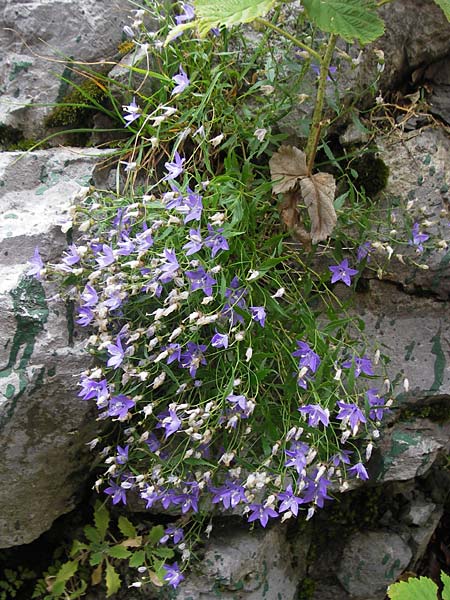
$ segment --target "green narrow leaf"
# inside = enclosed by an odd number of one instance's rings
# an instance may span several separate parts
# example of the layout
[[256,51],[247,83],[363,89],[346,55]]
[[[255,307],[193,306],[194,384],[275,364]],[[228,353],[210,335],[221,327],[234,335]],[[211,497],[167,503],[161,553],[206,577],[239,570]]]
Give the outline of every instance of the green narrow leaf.
[[194,4],[197,18],[197,23],[200,36],[205,37],[211,28],[223,26],[229,27],[237,24],[250,22],[266,14],[275,4],[275,0],[195,0]]
[[97,529],[91,525],[86,525],[83,530],[86,537],[89,541],[93,543],[100,544],[102,540],[101,535],[98,529]]
[[131,552],[124,547],[119,544],[108,549],[107,553],[109,557],[120,559],[125,559],[130,557],[131,556]]
[[104,540],[108,527],[110,518],[109,516],[109,512],[106,507],[99,502],[95,505],[94,518],[95,525],[99,533],[101,540]]
[[448,21],[450,21],[450,0],[435,0],[435,3],[441,8],[444,13],[444,14]]
[[350,42],[357,40],[362,44],[366,44],[373,41],[379,37],[384,33],[384,24],[381,18],[376,14],[376,4],[371,0],[304,0],[303,4],[310,20],[314,22],[318,27],[324,31],[339,35],[347,41]]
[[137,537],[137,533],[136,529],[132,523],[125,517],[124,516],[120,516],[118,520],[118,525],[119,529],[123,535],[127,538],[133,538]]
[[121,580],[118,574],[110,563],[107,563],[106,568],[106,582],[107,592],[106,597],[108,598],[118,591],[119,591],[121,584]]
[[444,586],[442,593],[442,600],[450,600],[450,578],[447,574],[442,571],[440,576],[442,582]]
[[395,583],[388,588],[388,597],[392,600],[437,600],[437,595],[438,587],[431,579],[424,577],[418,578],[411,578],[406,582]]

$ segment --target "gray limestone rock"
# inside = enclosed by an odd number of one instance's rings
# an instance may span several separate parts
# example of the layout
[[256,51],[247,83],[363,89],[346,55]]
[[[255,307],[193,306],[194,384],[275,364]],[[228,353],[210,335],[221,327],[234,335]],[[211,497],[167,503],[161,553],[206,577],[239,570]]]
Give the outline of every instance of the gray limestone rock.
[[[399,250],[403,258],[398,258],[394,255],[389,263],[381,261],[386,271],[383,277],[399,284],[408,292],[428,292],[444,300],[448,299],[450,294],[450,269],[449,265],[450,253],[448,249],[450,242],[449,212],[450,206],[450,172],[448,166],[450,162],[450,139],[443,129],[430,128],[415,132],[394,134],[376,141],[382,156],[390,171],[387,187],[384,192],[387,206],[394,206],[390,213],[394,215],[395,221],[385,225],[386,228],[399,230],[399,237],[405,241],[411,237],[412,223],[426,224],[420,229],[431,236],[422,257],[415,246],[406,246]],[[427,269],[420,268],[419,263],[426,263]],[[373,267],[378,256],[374,256]]]
[[4,0],[0,7],[0,46],[6,50],[0,55],[0,122],[21,130],[26,138],[36,138],[43,133],[42,120],[51,108],[51,104],[61,100],[68,88],[67,80],[74,78],[69,66],[72,60],[92,63],[101,60],[110,59],[116,54],[123,35],[123,26],[130,23],[129,17],[132,6],[124,0],[77,0]]
[[411,550],[401,537],[391,532],[378,531],[359,532],[349,539],[344,548],[337,576],[341,584],[354,600],[384,600],[387,586],[394,582],[408,565],[412,556]]
[[248,531],[232,528],[215,535],[208,546],[203,560],[198,569],[199,575],[191,575],[183,585],[178,588],[174,596],[178,600],[211,600],[220,590],[220,598],[226,600],[295,600],[296,591],[301,574],[294,572],[291,566],[292,556],[284,527],[274,527],[268,530],[255,529],[250,535]]
[[61,230],[61,220],[67,219],[73,197],[91,181],[99,152],[64,149],[29,153],[4,153],[0,155],[0,183],[2,194],[0,201],[0,328],[2,343],[0,350],[0,442],[3,450],[0,465],[0,476],[5,483],[0,490],[0,548],[24,544],[32,541],[49,528],[56,518],[74,508],[78,494],[89,472],[89,458],[86,443],[95,437],[95,415],[90,414],[90,408],[77,397],[78,375],[89,363],[73,323],[71,307],[51,298],[55,290],[38,280],[27,275],[27,261],[31,258],[35,247],[39,247],[45,260],[56,260],[66,246],[66,237]]

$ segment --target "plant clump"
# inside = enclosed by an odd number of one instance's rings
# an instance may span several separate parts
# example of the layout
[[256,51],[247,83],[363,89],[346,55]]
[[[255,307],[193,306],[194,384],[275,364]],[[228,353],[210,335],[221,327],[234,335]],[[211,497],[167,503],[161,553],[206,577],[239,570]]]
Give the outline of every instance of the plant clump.
[[[384,235],[383,220],[352,185],[336,199],[334,175],[314,171],[315,155],[321,143],[325,86],[337,37],[334,16],[329,23],[309,1],[299,19],[332,34],[324,41],[319,35],[310,47],[306,35],[285,42],[307,50],[306,61],[320,63],[317,100],[305,150],[280,145],[284,136],[274,133],[281,114],[291,107],[303,80],[292,83],[294,93],[279,104],[270,103],[278,69],[260,68],[272,30],[283,33],[274,21],[261,20],[268,27],[257,49],[250,56],[229,49],[232,34],[245,48],[245,39],[229,29],[233,24],[261,18],[274,2],[256,3],[244,16],[226,3],[211,14],[209,2],[198,0],[195,8],[182,2],[173,16],[155,1],[145,9],[159,21],[159,30],[147,36],[138,10],[132,32],[160,69],[145,73],[160,83],[149,97],[134,89],[117,115],[128,136],[117,165],[117,180],[124,184],[115,193],[90,189],[74,208],[66,228],[76,227],[79,233],[58,264],[44,264],[37,248],[28,275],[57,279],[66,298],[76,303],[75,321],[89,333],[86,346],[96,365],[80,374],[80,399],[92,405],[106,432],[89,443],[103,467],[94,487],[116,507],[138,501],[145,509],[173,515],[173,523],[147,544],[142,539],[133,588],[148,585],[179,587],[189,564],[213,528],[212,514],[238,514],[254,527],[301,517],[309,520],[338,492],[371,477],[367,464],[380,435],[381,424],[392,403],[393,386],[384,376],[380,352],[364,335],[362,323],[349,314],[338,290],[354,290],[365,267],[371,268],[371,258],[389,261],[394,251],[393,234]],[[96,552],[78,545],[78,551],[89,553],[97,585],[106,577],[107,596],[120,585],[110,559],[131,552],[125,542],[111,552],[104,523],[100,541],[98,532],[88,531]],[[383,30],[374,10],[368,10],[367,30],[350,22],[341,24],[344,39],[372,40]],[[418,260],[431,241],[422,224],[415,220],[397,245],[413,248]],[[79,567],[76,551],[54,577],[61,595]],[[103,86],[89,80],[81,95],[104,99]],[[71,98],[76,118],[82,116],[79,96]],[[305,245],[294,243],[289,234],[301,230]],[[281,204],[287,232],[283,230],[275,197]],[[68,125],[64,110],[55,123]],[[336,178],[352,183],[343,169]],[[188,33],[197,24],[202,38]],[[348,0],[359,16],[359,2]]]

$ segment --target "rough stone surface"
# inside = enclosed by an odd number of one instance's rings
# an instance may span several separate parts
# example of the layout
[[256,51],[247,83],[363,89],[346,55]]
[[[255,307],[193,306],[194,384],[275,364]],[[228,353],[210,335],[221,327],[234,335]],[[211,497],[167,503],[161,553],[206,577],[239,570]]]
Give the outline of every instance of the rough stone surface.
[[[389,358],[385,372],[395,387],[396,403],[421,404],[427,398],[429,402],[450,395],[450,371],[448,361],[448,347],[447,332],[450,325],[450,318],[446,304],[436,300],[402,293],[390,282],[370,280],[367,293],[357,295],[355,312],[365,323],[365,337],[379,347],[381,353]],[[406,377],[409,383],[409,391],[405,392],[403,382]]]
[[40,248],[43,258],[50,261],[56,260],[66,246],[66,238],[61,229],[61,219],[67,218],[72,199],[92,178],[98,152],[77,153],[72,149],[24,153],[3,153],[0,157],[1,214],[0,219],[0,327],[2,342],[0,353],[0,442],[3,450],[0,465],[0,478],[8,484],[1,487],[0,548],[29,543],[50,527],[55,518],[72,509],[76,503],[76,496],[88,473],[89,458],[84,444],[95,436],[89,407],[77,398],[77,375],[88,365],[71,321],[69,308],[60,302],[49,300],[55,290],[46,289],[41,282],[26,275],[29,260],[36,246]]
[[380,16],[384,19],[386,28],[384,36],[375,42],[374,46],[383,50],[385,54],[386,65],[381,82],[383,89],[391,89],[411,82],[414,72],[442,58],[450,52],[450,26],[441,10],[433,0],[403,0],[399,2],[391,2],[380,9]]
[[[384,161],[391,170],[387,186],[384,192],[386,207],[391,204],[396,221],[385,226],[399,230],[399,238],[409,239],[413,222],[429,222],[423,229],[436,242],[424,251],[423,256],[417,255],[415,247],[407,246],[400,250],[403,257],[403,262],[394,256],[389,264],[382,262],[386,272],[383,277],[402,285],[404,290],[410,292],[430,293],[445,301],[450,295],[450,254],[446,246],[450,241],[449,213],[450,207],[450,139],[442,128],[429,128],[405,134],[391,135],[377,142]],[[429,265],[425,270],[414,264],[414,262]],[[402,215],[405,209],[410,221],[408,223]],[[439,246],[437,242],[442,242],[444,246]]]
[[370,465],[375,472],[377,480],[381,480],[385,483],[389,481],[404,481],[425,475],[440,454],[448,453],[450,449],[450,423],[442,424],[434,423],[427,419],[420,418],[404,423],[398,423],[391,429],[384,434],[379,447],[380,457],[380,463],[378,467],[375,459]]
[[412,555],[411,550],[401,537],[391,532],[371,531],[353,535],[343,549],[342,558],[337,575],[340,582],[352,598],[364,600],[383,600],[388,585],[394,582],[410,562]]
[[246,530],[231,529],[215,535],[213,542],[206,550],[205,556],[198,570],[201,575],[190,577],[186,584],[178,588],[174,596],[178,600],[210,600],[220,591],[220,598],[226,600],[295,600],[296,591],[301,574],[291,568],[292,556],[285,535],[285,529],[280,526],[267,530],[255,530],[250,535]]
[[117,53],[117,48],[122,39],[122,27],[130,22],[128,18],[132,6],[124,0],[45,0],[4,0],[0,7],[0,46],[8,50],[0,55],[0,123],[14,127],[23,132],[26,138],[35,138],[43,133],[42,118],[52,109],[48,105],[61,100],[67,90],[67,84],[59,78],[71,79],[73,75],[68,68],[70,61],[92,62],[110,59]]

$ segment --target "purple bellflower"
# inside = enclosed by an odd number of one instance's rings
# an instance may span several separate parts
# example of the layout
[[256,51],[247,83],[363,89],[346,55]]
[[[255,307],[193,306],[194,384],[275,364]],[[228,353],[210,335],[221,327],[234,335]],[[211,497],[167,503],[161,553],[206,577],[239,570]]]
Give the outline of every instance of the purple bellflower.
[[353,433],[355,435],[360,423],[366,423],[366,418],[362,412],[356,404],[352,403],[346,403],[342,401],[338,401],[337,404],[340,410],[336,417],[339,420],[343,421],[344,423],[348,422]]
[[249,523],[258,520],[264,529],[267,525],[269,518],[276,518],[280,515],[271,507],[266,507],[261,504],[251,504],[249,508],[252,512],[248,518]]
[[308,425],[312,427],[317,427],[320,422],[326,427],[329,425],[329,410],[323,408],[319,405],[312,405],[310,404],[305,406],[298,408],[298,410],[302,415],[308,417]]
[[352,475],[359,479],[364,480],[368,480],[369,476],[366,469],[363,464],[359,462],[353,466],[348,470],[348,474]]
[[261,306],[256,306],[258,307],[250,307],[250,310],[252,315],[252,319],[256,322],[262,327],[266,326],[265,325],[266,313],[265,308]]
[[107,344],[107,350],[110,356],[107,362],[107,366],[115,369],[119,367],[122,363],[124,359],[125,355],[126,349],[123,348],[120,335],[118,335],[116,339],[116,344]]
[[194,291],[200,289],[203,291],[206,296],[212,296],[213,292],[213,286],[218,282],[206,272],[203,267],[199,267],[196,271],[186,271],[186,277],[190,280],[191,290]]
[[278,508],[279,513],[284,512],[289,510],[294,516],[298,516],[298,508],[300,504],[304,503],[303,499],[294,495],[291,484],[289,484],[286,489],[286,491],[278,494],[278,499],[282,501]]
[[348,264],[348,259],[344,259],[340,264],[334,266],[330,266],[329,269],[332,272],[331,283],[335,283],[341,280],[346,286],[351,286],[351,277],[357,274],[358,270],[350,268]]
[[130,398],[123,394],[119,394],[119,395],[111,397],[109,404],[109,407],[107,412],[107,416],[113,417],[117,417],[120,421],[124,421],[128,415],[128,411],[135,406],[135,402]]
[[185,158],[181,158],[180,154],[175,150],[174,158],[174,162],[166,162],[164,165],[167,171],[167,175],[165,176],[164,180],[170,180],[175,179],[184,172],[184,166]]
[[174,88],[171,93],[172,96],[178,94],[182,92],[190,85],[190,81],[186,73],[181,65],[180,65],[178,74],[172,77],[172,80],[177,84]]
[[174,588],[177,588],[178,586],[185,578],[180,571],[177,562],[174,562],[173,565],[166,564],[162,565],[166,572],[163,579],[166,582]]
[[409,245],[415,245],[419,253],[423,252],[423,247],[422,243],[428,240],[430,236],[427,234],[420,232],[419,227],[419,223],[415,222],[412,228],[412,237],[409,241]]
[[124,112],[125,112],[124,119],[126,122],[125,126],[129,126],[133,122],[139,118],[141,114],[141,109],[136,103],[135,97],[134,96],[131,103],[122,107]]
[[362,358],[356,357],[353,358],[353,361],[349,360],[341,364],[345,368],[351,368],[354,363],[355,369],[354,375],[357,379],[361,373],[371,376],[375,375],[374,374],[373,367],[371,361],[367,356],[363,356]]
[[30,267],[27,272],[27,275],[31,276],[39,280],[42,280],[41,270],[44,268],[44,264],[40,255],[38,247],[36,247],[34,252],[33,257],[28,263]]
[[214,336],[212,337],[211,341],[211,345],[216,348],[224,348],[224,349],[228,348],[229,343],[229,339],[227,334],[221,334],[216,332]]

